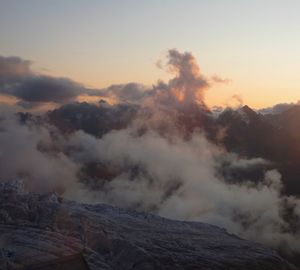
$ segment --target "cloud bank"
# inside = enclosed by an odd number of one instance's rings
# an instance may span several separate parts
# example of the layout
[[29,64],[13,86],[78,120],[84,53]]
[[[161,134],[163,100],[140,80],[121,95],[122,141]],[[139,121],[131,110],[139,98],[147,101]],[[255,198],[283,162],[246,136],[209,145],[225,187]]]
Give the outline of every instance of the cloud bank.
[[[184,220],[208,222],[225,228],[229,231],[251,240],[259,241],[270,246],[295,252],[300,252],[300,232],[291,220],[299,220],[300,201],[294,197],[282,195],[281,175],[275,170],[267,170],[257,184],[246,180],[238,183],[229,183],[219,174],[219,170],[224,162],[234,169],[248,169],[267,162],[262,159],[244,159],[217,146],[208,141],[202,133],[195,133],[187,140],[178,136],[163,137],[155,131],[149,131],[141,135],[135,126],[117,131],[111,131],[99,139],[80,131],[64,136],[60,135],[56,130],[50,127],[37,127],[33,125],[26,125],[10,117],[0,122],[1,166],[0,175],[1,179],[11,179],[20,178],[24,179],[28,190],[47,192],[55,190],[67,198],[90,203],[104,202],[125,208],[152,212],[166,217]],[[85,164],[96,164],[100,174],[82,180],[80,174]]]
[[[100,201],[128,208],[154,212],[167,217],[185,220],[203,221],[223,227],[234,233],[253,240],[257,240],[279,249],[287,242],[290,250],[299,251],[300,231],[292,232],[292,226],[285,218],[286,213],[285,207],[290,209],[297,218],[300,205],[300,201],[293,197],[283,196],[281,192],[282,187],[280,174],[275,170],[266,171],[264,177],[256,184],[246,181],[234,184],[228,184],[218,173],[218,169],[224,160],[232,166],[247,169],[266,161],[259,159],[246,160],[225,151],[212,144],[201,134],[195,134],[187,141],[179,138],[173,139],[163,138],[156,133],[150,132],[142,136],[137,136],[135,130],[128,129],[109,133],[101,139],[97,139],[82,132],[77,132],[68,143],[74,147],[78,146],[80,150],[75,154],[77,163],[90,161],[112,165],[119,173],[109,181],[99,182],[98,191],[91,192],[86,198],[92,201]],[[97,184],[92,187],[97,189]]]
[[[17,98],[20,105],[28,108],[41,105],[43,103],[50,102],[58,104],[65,104],[76,100],[79,96],[84,95],[108,99],[114,103],[126,102],[131,103],[136,103],[145,102],[150,97],[156,102],[168,104],[171,103],[179,105],[195,103],[205,106],[204,99],[204,92],[210,87],[210,80],[205,78],[201,73],[194,57],[191,53],[181,53],[174,49],[168,50],[165,67],[168,72],[174,74],[174,78],[167,83],[160,81],[152,87],[147,87],[136,83],[132,83],[117,85],[113,85],[104,89],[91,89],[69,79],[65,78],[47,76],[33,73],[31,69],[31,62],[17,57],[0,57],[0,93]],[[214,76],[212,82],[225,82],[220,77]]]
[[31,69],[31,62],[17,57],[0,57],[0,93],[9,96],[15,97],[20,101],[20,105],[24,105],[28,107],[33,107],[41,104],[39,103],[51,102],[61,104],[75,100],[79,95],[84,93],[85,90],[83,86],[69,79],[34,74]]

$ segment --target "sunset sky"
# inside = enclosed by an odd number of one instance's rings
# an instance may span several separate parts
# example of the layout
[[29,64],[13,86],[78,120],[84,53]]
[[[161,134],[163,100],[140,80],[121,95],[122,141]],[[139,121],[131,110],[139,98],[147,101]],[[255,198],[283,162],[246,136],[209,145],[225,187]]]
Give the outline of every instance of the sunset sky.
[[163,70],[158,68],[156,64],[168,49],[176,48],[180,51],[189,51],[195,56],[200,65],[203,74],[209,77],[217,75],[223,78],[230,79],[230,83],[214,85],[207,93],[206,100],[209,105],[225,105],[230,102],[233,95],[241,97],[244,103],[256,108],[266,107],[282,102],[297,102],[300,98],[300,25],[300,1],[296,0],[188,0],[153,0],[149,1],[133,0],[106,1],[98,0],[25,0],[0,0],[0,56],[17,56],[33,61],[33,68],[36,72],[56,76],[67,77],[91,87],[101,88],[117,83],[137,82],[152,86],[159,79],[167,80],[170,76]]

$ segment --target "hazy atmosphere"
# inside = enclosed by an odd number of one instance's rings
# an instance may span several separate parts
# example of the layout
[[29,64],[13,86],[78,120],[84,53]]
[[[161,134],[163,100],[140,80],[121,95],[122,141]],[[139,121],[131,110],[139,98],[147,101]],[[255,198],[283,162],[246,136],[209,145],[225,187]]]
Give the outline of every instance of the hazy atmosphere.
[[0,269],[45,269],[36,267],[55,265],[66,268],[69,261],[84,269],[299,269],[300,239],[300,105],[299,101],[300,39],[300,3],[296,1],[216,1],[78,1],[34,1],[0,0],[0,206]]

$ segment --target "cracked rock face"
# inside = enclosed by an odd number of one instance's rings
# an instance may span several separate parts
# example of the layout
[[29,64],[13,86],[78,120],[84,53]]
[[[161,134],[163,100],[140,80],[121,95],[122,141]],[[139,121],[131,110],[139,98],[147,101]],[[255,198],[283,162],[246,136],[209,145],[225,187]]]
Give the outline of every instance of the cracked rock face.
[[60,198],[55,194],[34,194],[22,192],[21,184],[12,186],[1,183],[0,188],[0,269],[21,269],[25,266],[43,263],[75,254],[82,253],[90,269],[123,269],[149,270],[160,269],[232,269],[257,269],[261,270],[268,269],[295,269],[275,252],[256,243],[244,240],[229,234],[223,229],[203,223],[175,221],[144,213],[124,210],[103,204],[91,205],[81,204]]

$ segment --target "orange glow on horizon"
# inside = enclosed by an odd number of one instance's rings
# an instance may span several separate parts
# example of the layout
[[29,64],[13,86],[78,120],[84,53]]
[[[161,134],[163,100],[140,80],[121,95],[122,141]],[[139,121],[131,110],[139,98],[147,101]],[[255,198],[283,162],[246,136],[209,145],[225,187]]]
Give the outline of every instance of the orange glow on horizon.
[[76,101],[80,102],[97,103],[101,100],[103,100],[109,104],[110,105],[114,105],[118,103],[118,100],[113,97],[103,97],[93,96],[85,95],[81,95],[77,97]]
[[17,104],[15,103],[19,100],[17,98],[10,96],[4,95],[0,95],[0,102],[3,103],[10,105]]

